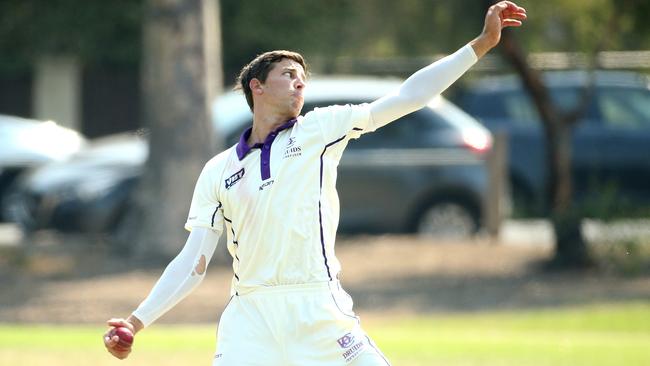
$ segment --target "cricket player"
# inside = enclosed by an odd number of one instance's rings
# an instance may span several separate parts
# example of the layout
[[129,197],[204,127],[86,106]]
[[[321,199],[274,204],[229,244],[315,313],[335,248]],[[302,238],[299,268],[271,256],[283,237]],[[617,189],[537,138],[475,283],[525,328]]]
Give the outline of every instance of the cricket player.
[[[135,334],[152,323],[186,296],[201,282],[222,231],[226,230],[228,250],[234,259],[231,297],[220,318],[213,366],[300,366],[341,365],[364,366],[389,365],[388,361],[363,330],[352,308],[352,300],[337,281],[340,265],[333,250],[339,216],[339,203],[335,186],[338,162],[348,142],[421,108],[459,78],[483,55],[499,43],[503,27],[521,25],[526,18],[526,10],[511,2],[502,1],[489,8],[482,33],[455,53],[420,70],[407,79],[398,90],[369,104],[321,107],[300,117],[306,85],[306,65],[301,55],[287,51],[272,51],[260,55],[242,69],[238,80],[253,114],[253,125],[243,133],[238,143],[207,162],[196,184],[185,228],[190,231],[186,244],[178,255],[168,266],[147,297],[127,319],[110,319],[109,327],[128,327]],[[119,345],[117,336],[110,337],[104,334],[104,343],[108,351],[117,358],[126,358],[132,350]]]

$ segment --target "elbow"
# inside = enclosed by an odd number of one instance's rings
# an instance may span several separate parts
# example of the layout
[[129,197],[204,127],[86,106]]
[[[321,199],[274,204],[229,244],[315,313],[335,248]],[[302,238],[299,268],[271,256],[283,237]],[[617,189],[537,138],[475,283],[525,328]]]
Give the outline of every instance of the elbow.
[[191,275],[194,276],[199,276],[203,277],[205,274],[207,267],[207,261],[205,255],[201,255],[197,261],[196,264],[193,269]]

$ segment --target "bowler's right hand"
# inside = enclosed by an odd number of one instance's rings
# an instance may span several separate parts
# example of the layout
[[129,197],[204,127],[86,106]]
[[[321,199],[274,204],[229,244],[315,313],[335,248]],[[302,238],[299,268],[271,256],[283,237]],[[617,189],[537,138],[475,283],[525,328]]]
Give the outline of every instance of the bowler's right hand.
[[125,327],[131,330],[135,336],[136,330],[133,324],[124,319],[120,318],[114,318],[107,321],[107,325],[110,327],[104,335],[104,344],[108,352],[115,357],[119,359],[124,359],[128,357],[132,350],[132,347],[130,346],[126,348],[118,344],[119,342],[119,338],[116,334],[111,337],[109,335],[112,329],[119,327]]

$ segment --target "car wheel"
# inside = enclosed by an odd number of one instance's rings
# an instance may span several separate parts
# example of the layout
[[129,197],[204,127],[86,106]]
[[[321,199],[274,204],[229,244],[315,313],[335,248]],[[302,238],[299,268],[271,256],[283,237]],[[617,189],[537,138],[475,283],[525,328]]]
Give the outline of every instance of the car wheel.
[[418,220],[417,229],[417,233],[424,236],[450,238],[466,238],[476,233],[478,229],[478,219],[472,210],[461,204],[454,202],[439,202],[430,206],[422,212]]

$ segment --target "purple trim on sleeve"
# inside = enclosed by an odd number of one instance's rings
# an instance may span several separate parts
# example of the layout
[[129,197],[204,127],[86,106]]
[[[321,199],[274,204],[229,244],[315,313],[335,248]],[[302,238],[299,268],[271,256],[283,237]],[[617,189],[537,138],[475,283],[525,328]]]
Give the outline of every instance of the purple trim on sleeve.
[[[322,220],[322,210],[321,201],[319,198],[319,217],[320,231],[320,235],[322,250],[322,254],[324,258],[324,263],[327,271],[328,277],[331,282],[332,279],[331,272],[328,263],[325,246],[324,239],[324,234]],[[343,140],[347,136],[345,135],[332,142],[327,144],[323,150],[320,156],[320,192],[322,196],[323,178],[323,170],[324,168],[323,157],[327,149],[331,146]]]
[[214,223],[216,214],[218,211],[220,207],[221,209],[222,205],[220,201],[219,204],[215,209],[214,214],[213,212],[211,223],[211,227],[214,227]]
[[296,118],[292,118],[274,130],[268,135],[263,143],[257,143],[250,147],[247,142],[252,132],[252,126],[245,130],[240,137],[239,142],[236,148],[237,154],[240,161],[244,159],[249,152],[254,148],[261,148],[260,167],[262,180],[266,180],[270,178],[271,174],[270,169],[270,156],[272,144],[279,133],[284,130],[293,127],[297,120]]

